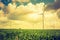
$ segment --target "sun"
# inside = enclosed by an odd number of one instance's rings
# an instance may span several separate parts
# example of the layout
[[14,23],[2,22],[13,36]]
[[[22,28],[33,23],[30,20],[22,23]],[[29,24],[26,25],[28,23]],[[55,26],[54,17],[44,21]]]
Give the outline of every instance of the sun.
[[36,13],[32,13],[34,14],[27,14],[26,17],[27,21],[33,21],[31,22],[35,21],[38,21],[40,19],[40,15]]
[[34,20],[38,19],[39,15],[38,17],[38,14],[28,14],[28,16],[30,19],[34,19]]

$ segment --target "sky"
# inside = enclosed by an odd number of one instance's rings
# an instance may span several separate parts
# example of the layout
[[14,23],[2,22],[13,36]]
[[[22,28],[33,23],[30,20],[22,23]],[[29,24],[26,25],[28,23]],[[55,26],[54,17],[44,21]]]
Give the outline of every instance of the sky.
[[[59,13],[60,13],[60,9],[59,8],[60,8],[59,4],[60,5],[59,3],[60,3],[59,0],[16,0],[16,2],[14,1],[13,3],[12,0],[3,0],[0,2],[0,8],[3,8],[0,10],[0,28],[17,28],[17,29],[22,28],[22,29],[43,29],[43,18],[44,18],[44,27],[45,29],[55,29],[56,28],[56,29],[59,29],[60,28],[60,23],[59,22],[60,22],[60,14]],[[1,2],[4,4],[1,4]],[[47,10],[45,10],[46,8]],[[44,14],[44,17],[43,17]],[[5,27],[2,27],[5,26]],[[6,5],[4,6],[4,5]],[[15,2],[15,3],[14,2]],[[16,3],[16,4],[15,4]],[[5,13],[5,14],[4,13]],[[18,26],[18,27],[17,27]]]
[[[43,2],[47,4],[48,3],[53,3],[55,1],[53,0],[30,0],[30,2],[34,4],[38,3]],[[2,2],[6,5],[7,5],[13,1],[11,0],[1,0],[1,2]]]

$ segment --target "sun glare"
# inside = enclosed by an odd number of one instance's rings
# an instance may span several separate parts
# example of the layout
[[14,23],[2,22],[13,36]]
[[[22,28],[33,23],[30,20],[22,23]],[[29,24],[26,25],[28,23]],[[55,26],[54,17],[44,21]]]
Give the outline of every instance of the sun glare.
[[28,14],[27,16],[27,20],[28,19],[32,21],[37,21],[40,17],[39,16],[41,15],[35,14]]

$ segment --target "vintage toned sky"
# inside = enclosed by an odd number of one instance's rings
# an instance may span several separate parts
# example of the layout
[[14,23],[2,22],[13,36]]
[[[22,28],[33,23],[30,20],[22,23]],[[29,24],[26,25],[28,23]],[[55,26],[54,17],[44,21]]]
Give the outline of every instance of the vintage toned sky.
[[[9,28],[10,29],[10,28],[15,28],[16,29],[22,28],[22,29],[43,29],[43,21],[44,21],[44,29],[60,29],[60,23],[59,22],[60,22],[60,14],[59,13],[60,13],[60,1],[59,0],[13,0],[13,3],[12,0],[0,0],[0,1],[2,1],[0,2],[0,9],[2,9],[0,10],[0,28],[5,28],[6,29],[7,28],[8,29]],[[44,9],[47,9],[47,10],[44,10]],[[4,13],[7,13],[7,14],[4,14]],[[44,14],[44,17],[43,17],[43,14]],[[6,10],[6,8],[8,9]],[[45,19],[43,20],[43,18]],[[5,6],[2,6],[5,5]],[[1,3],[1,2],[3,2]],[[4,3],[2,4],[2,3]],[[4,7],[6,7],[4,8]],[[15,4],[16,3],[16,4]]]

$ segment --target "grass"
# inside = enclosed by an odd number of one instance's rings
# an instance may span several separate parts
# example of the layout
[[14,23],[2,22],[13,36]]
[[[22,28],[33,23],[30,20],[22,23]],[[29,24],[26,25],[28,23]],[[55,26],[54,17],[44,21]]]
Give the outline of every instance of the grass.
[[60,38],[60,30],[52,30],[54,29],[50,30],[51,29],[45,30],[47,29],[42,30],[38,29],[40,30],[36,29],[32,30],[34,29],[0,29],[0,40],[59,40]]

